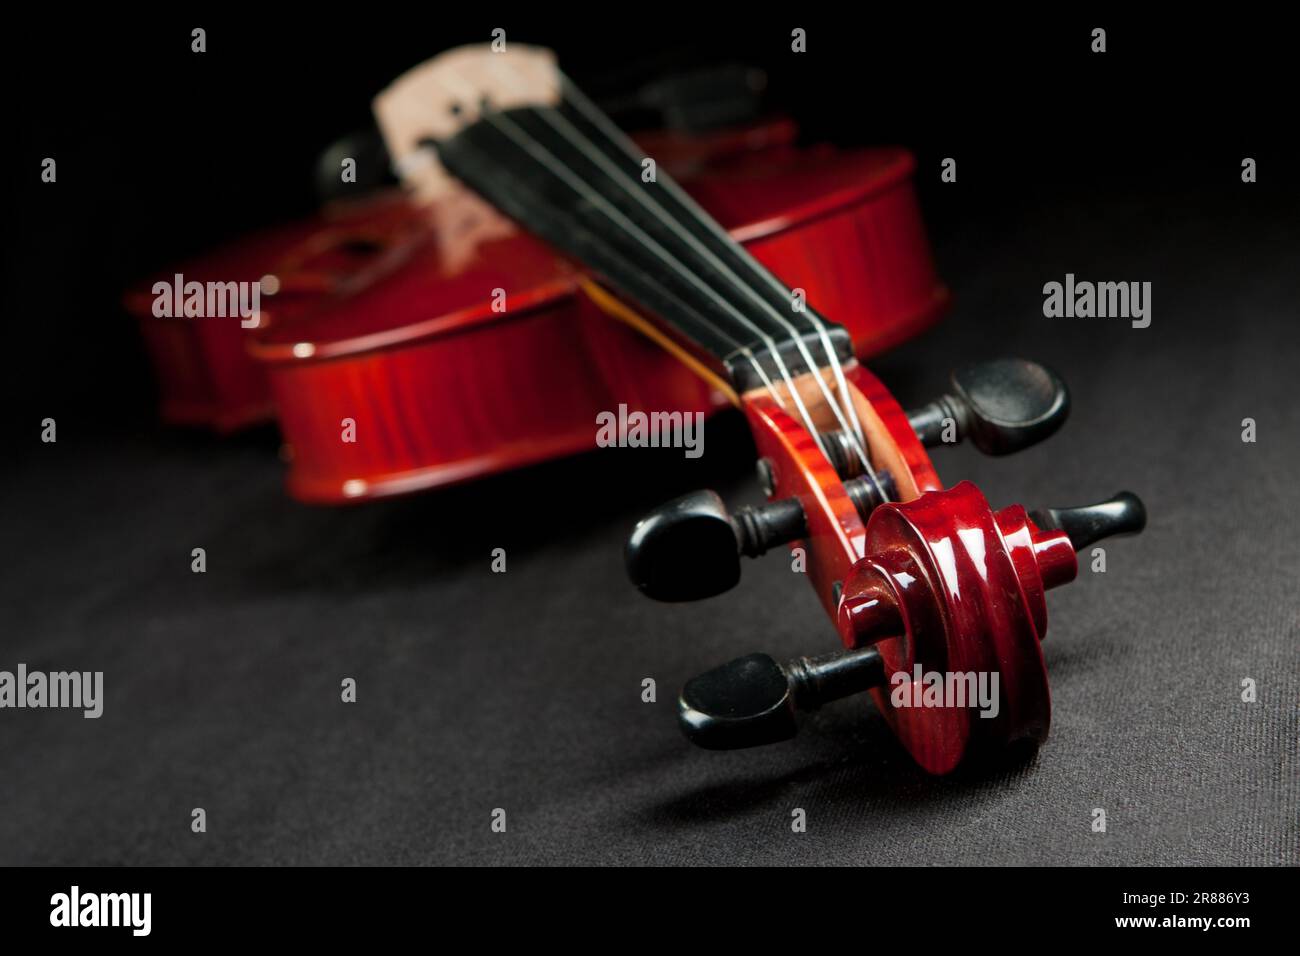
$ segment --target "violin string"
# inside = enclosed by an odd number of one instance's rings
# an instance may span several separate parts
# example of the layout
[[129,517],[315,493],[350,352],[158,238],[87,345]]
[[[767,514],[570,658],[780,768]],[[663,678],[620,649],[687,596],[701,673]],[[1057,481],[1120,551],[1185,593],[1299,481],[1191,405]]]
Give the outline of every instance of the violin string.
[[[807,314],[819,337],[836,379],[837,387],[852,426],[846,425],[843,417],[837,413],[836,418],[854,440],[855,449],[869,473],[875,476],[864,450],[866,440],[855,406],[849,394],[841,362],[831,342],[824,323],[814,310],[807,310]],[[569,102],[632,160],[636,163],[638,155],[635,145],[582,91],[561,73],[564,99]],[[710,216],[670,177],[664,177],[662,184],[668,192],[719,240],[729,245],[735,243],[717,221]],[[748,254],[738,256],[758,278],[767,283],[783,296],[788,296],[789,290],[769,271]],[[802,342],[796,331],[767,301],[762,302],[791,333],[797,343]],[[811,370],[814,364],[806,350],[800,347]]]
[[562,163],[540,143],[504,114],[494,111],[482,113],[482,119],[500,132],[515,145],[523,149],[545,168],[630,236],[727,313],[760,336],[767,346],[805,425],[825,457],[831,457],[774,341],[767,334],[747,320],[732,304],[706,283],[675,256],[646,233]]
[[[733,346],[736,354],[742,355],[752,367],[767,391],[782,409],[787,409],[786,403],[751,348],[715,326],[714,331]],[[466,103],[478,100],[480,105],[480,118],[487,119],[490,111],[490,103],[486,97],[479,97],[477,88],[449,71],[440,77],[440,81],[449,88],[456,100]],[[508,82],[520,89],[519,78],[500,61],[494,61],[492,70]],[[502,131],[509,138],[509,133]]]
[[[616,184],[709,263],[717,274],[728,277],[732,286],[744,293],[762,309],[766,311],[790,333],[791,338],[816,380],[825,400],[865,467],[870,468],[868,457],[860,442],[860,425],[851,426],[821,375],[817,373],[817,365],[797,329],[785,319],[774,306],[685,228],[645,189],[628,179],[626,171],[620,169],[583,133],[561,114],[553,110],[537,110],[538,115],[584,156],[597,165]],[[842,395],[848,396],[836,355],[823,326],[819,322],[824,347],[835,363]],[[666,186],[675,182],[664,174],[656,179]],[[757,333],[758,328],[746,320],[747,325]],[[741,257],[748,260],[748,255],[742,251]],[[731,244],[730,236],[724,240]]]
[[[817,376],[822,393],[867,471],[871,472],[871,464],[865,450],[865,438],[853,403],[850,397],[840,361],[823,323],[814,311],[810,316],[835,376],[839,395],[849,419],[847,423],[838,403],[830,394],[821,378]],[[660,183],[696,220],[755,274],[766,282],[784,298],[790,291],[746,252],[737,248],[731,237],[686,194],[671,177],[664,177]],[[660,206],[655,212],[689,243],[730,275],[734,283],[784,326],[812,371],[816,365],[796,329],[765,299],[708,251]],[[638,162],[634,145],[575,85],[562,76],[566,99],[603,133],[630,160]],[[645,191],[618,180],[616,167],[615,177],[642,205],[651,206]],[[560,114],[548,111],[542,114],[554,127],[556,118],[575,133],[591,142]],[[594,161],[609,165],[608,157],[583,150]],[[599,151],[592,142],[593,150]]]
[[[503,114],[490,109],[490,105],[484,100],[481,118],[530,155],[580,196],[584,197],[609,220],[619,225],[643,247],[651,251],[677,273],[699,289],[709,299],[759,334],[767,345],[805,425],[825,457],[830,458],[827,448],[815,427],[811,417],[773,340],[746,320],[730,302],[720,296],[674,256],[581,180],[524,130]],[[770,393],[780,402],[779,397],[751,352],[747,356],[765,382]]]

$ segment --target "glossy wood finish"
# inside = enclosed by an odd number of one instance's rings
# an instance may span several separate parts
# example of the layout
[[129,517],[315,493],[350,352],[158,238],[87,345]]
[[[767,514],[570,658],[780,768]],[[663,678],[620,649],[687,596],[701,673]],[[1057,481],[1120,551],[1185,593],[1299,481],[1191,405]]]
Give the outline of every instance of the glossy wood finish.
[[[124,307],[137,321],[158,380],[161,418],[171,424],[206,426],[224,433],[273,418],[274,408],[267,371],[247,352],[250,339],[260,331],[305,316],[327,299],[344,296],[383,278],[431,238],[422,215],[396,191],[376,194],[361,202],[330,204],[317,218],[269,229],[152,276],[124,295]],[[234,317],[162,318],[153,315],[155,281],[171,284],[178,273],[188,282],[256,282],[271,274],[279,281],[279,293],[263,296],[259,328],[247,329]]]
[[[191,267],[187,279],[250,280],[275,271],[285,286],[250,343],[235,324],[154,320],[133,303],[164,372],[164,413],[173,420],[205,420],[229,428],[264,409],[269,385],[289,453],[288,489],[304,502],[339,503],[418,491],[593,447],[597,414],[626,405],[632,410],[710,411],[739,400],[772,476],[774,499],[797,499],[803,511],[807,578],[847,649],[877,648],[886,674],[922,672],[998,674],[999,712],[986,719],[970,706],[895,707],[888,686],[870,692],[904,748],[927,772],[946,774],[976,754],[1045,739],[1050,725],[1050,693],[1039,643],[1047,627],[1045,592],[1078,574],[1074,550],[1064,532],[1039,530],[1018,505],[995,512],[970,482],[945,490],[906,415],[880,381],[855,362],[844,369],[844,382],[812,372],[791,386],[808,404],[816,432],[836,430],[837,420],[820,396],[821,385],[844,388],[863,426],[872,468],[892,479],[897,498],[864,515],[779,386],[734,396],[632,329],[639,319],[594,286],[591,277],[477,202],[459,203],[454,193],[427,210],[387,198],[324,231],[315,223],[288,229]],[[910,186],[912,159],[900,150],[795,150],[789,124],[696,141],[662,138],[652,150],[700,202],[787,285],[805,290],[810,306],[849,329],[859,356],[881,351],[932,321],[944,304]],[[371,251],[359,260],[338,253],[357,248]]]
[[[873,467],[889,472],[900,492],[898,500],[877,507],[865,522],[808,430],[762,390],[745,395],[745,405],[760,453],[768,461],[774,481],[772,499],[799,498],[807,520],[808,535],[791,546],[806,550],[808,579],[848,649],[876,646],[888,674],[922,672],[998,674],[999,704],[997,716],[985,718],[969,707],[894,707],[889,686],[871,691],[877,706],[911,756],[928,772],[944,775],[975,755],[1004,749],[1019,741],[1042,742],[1050,726],[1050,693],[1039,643],[1047,629],[1045,590],[1071,580],[1078,573],[1074,550],[1064,532],[1039,530],[1018,505],[994,513],[981,493],[967,481],[945,491],[901,408],[872,374],[855,365],[845,375],[867,433]],[[813,411],[818,431],[834,427],[824,408]]]
[[[1015,515],[995,515],[975,486],[963,481],[951,489],[926,494],[908,503],[881,506],[871,517],[866,538],[866,558],[856,565],[846,587],[841,619],[857,647],[875,642],[889,674],[921,672],[998,674],[1000,700],[996,716],[985,718],[970,706],[894,707],[888,687],[874,691],[877,706],[890,722],[901,743],[924,769],[936,774],[948,773],[975,752],[1000,750],[1019,741],[1040,742],[1046,738],[1050,721],[1050,694],[1039,642],[1046,624],[1041,582],[1036,562],[1018,563],[1001,527],[1001,519],[1016,525]],[[891,602],[902,623],[901,635],[880,640],[880,635],[855,625],[854,605],[864,600]]]
[[[808,555],[808,580],[833,621],[839,615],[839,595],[835,584],[846,581],[852,567],[864,554],[865,525],[836,472],[788,404],[783,408],[776,395],[758,389],[745,395],[743,403],[759,453],[772,471],[773,499],[799,498],[808,521],[808,537],[794,546],[803,547]],[[845,369],[846,380],[867,432],[872,466],[888,471],[909,499],[922,491],[942,487],[926,453],[907,423],[906,414],[875,376],[856,363]],[[834,417],[824,405],[809,403],[818,431],[831,431],[837,426]],[[826,381],[836,395],[832,379]]]
[[[711,412],[728,399],[635,331],[603,314],[576,268],[527,235],[511,232],[448,255],[446,243],[435,243],[377,284],[292,322],[276,324],[257,337],[251,352],[267,366],[280,422],[290,452],[289,491],[303,501],[334,503],[430,488],[594,447],[596,414],[626,404],[631,409]],[[937,280],[910,185],[911,159],[900,150],[799,151],[769,132],[763,151],[715,151],[697,162],[685,186],[787,284],[805,289],[810,305],[845,325],[864,355],[878,351],[934,321],[947,299]],[[343,419],[356,421],[356,442],[341,441]],[[506,311],[493,310],[494,289],[504,290]]]

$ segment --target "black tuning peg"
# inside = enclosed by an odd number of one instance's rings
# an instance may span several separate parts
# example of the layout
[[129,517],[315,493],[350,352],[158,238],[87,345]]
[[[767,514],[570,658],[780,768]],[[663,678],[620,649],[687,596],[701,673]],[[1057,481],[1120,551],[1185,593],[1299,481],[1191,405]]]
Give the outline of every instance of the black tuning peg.
[[[625,563],[630,580],[646,595],[656,600],[672,602],[694,600],[719,594],[738,584],[740,576],[740,556],[756,557],[806,535],[806,517],[799,499],[788,498],[753,507],[741,507],[732,515],[716,492],[704,490],[689,493],[654,510],[637,524],[625,546]],[[864,520],[880,504],[895,497],[894,482],[886,472],[845,480],[844,489]]]
[[694,491],[658,508],[637,524],[625,547],[625,560],[629,578],[646,595],[660,601],[688,601],[716,595],[733,587],[740,579],[740,555],[759,556],[776,545],[797,539],[806,533],[806,518],[799,500],[791,498],[759,506],[738,509],[733,517],[715,491]]
[[991,455],[1004,455],[1024,449],[1050,436],[1064,423],[1069,411],[1069,392],[1060,378],[1042,365],[1022,359],[1004,358],[979,363],[954,371],[951,376],[952,392],[909,414],[910,424],[924,445],[931,446],[943,443],[945,419],[951,419],[955,426],[956,440],[970,440],[981,452]]
[[732,661],[692,679],[685,685],[679,699],[679,721],[685,735],[695,744],[708,749],[739,749],[791,739],[797,732],[796,712],[814,710],[824,704],[885,683],[884,666],[877,651],[871,648],[813,658],[801,657],[782,665],[767,654],[752,654]]
[[1138,534],[1146,526],[1146,509],[1139,497],[1131,492],[1124,491],[1118,493],[1108,500],[1092,505],[1069,508],[1047,508],[1030,511],[1030,517],[1040,528],[1064,531],[1077,552],[1099,540],[1112,536]]

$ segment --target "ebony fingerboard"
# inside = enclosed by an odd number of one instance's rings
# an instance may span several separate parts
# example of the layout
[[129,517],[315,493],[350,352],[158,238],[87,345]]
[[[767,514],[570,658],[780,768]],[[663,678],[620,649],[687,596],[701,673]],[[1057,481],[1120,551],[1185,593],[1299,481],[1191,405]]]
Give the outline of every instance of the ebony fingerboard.
[[[727,235],[657,169],[654,181],[643,180],[643,157],[630,153],[603,123],[568,103],[554,108],[525,108],[492,113],[438,146],[443,163],[453,173],[534,234],[580,261],[631,302],[668,324],[718,361],[719,368],[742,390],[755,385],[756,361],[773,380],[781,376],[774,349],[791,375],[809,370],[794,339],[799,338],[817,365],[830,360],[811,313],[794,311],[791,291]],[[852,355],[848,337],[843,329],[821,319],[841,360]]]

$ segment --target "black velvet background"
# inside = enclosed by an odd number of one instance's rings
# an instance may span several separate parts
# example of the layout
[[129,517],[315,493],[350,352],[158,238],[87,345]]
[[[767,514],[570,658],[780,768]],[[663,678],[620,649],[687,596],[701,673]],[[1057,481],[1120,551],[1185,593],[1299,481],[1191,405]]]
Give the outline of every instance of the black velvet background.
[[[0,584],[0,668],[104,670],[107,702],[99,721],[60,711],[0,711],[0,863],[1044,863],[1048,864],[1297,863],[1300,544],[1296,542],[1300,268],[1294,152],[1268,121],[1279,99],[1234,98],[1227,64],[1141,63],[1119,46],[1120,77],[1079,78],[1089,61],[1070,58],[1051,89],[1007,58],[1019,49],[1030,66],[1056,61],[1031,42],[1001,47],[995,79],[979,72],[986,58],[915,60],[925,41],[917,32],[872,93],[892,99],[878,136],[868,107],[847,118],[849,141],[898,140],[918,149],[921,193],[940,267],[958,300],[946,322],[870,365],[907,405],[933,396],[954,363],[999,354],[1023,354],[1053,365],[1071,385],[1075,410],[1061,434],[1013,459],[988,460],[965,448],[935,453],[943,477],[974,479],[994,503],[1079,504],[1127,487],[1143,495],[1152,518],[1145,535],[1108,544],[1108,569],[1051,594],[1046,656],[1055,696],[1052,736],[1033,760],[934,781],[912,767],[864,700],[823,710],[792,743],[721,755],[692,750],[674,727],[675,688],[695,672],[752,649],[783,655],[832,649],[835,639],[809,591],[778,555],[750,563],[740,588],[703,604],[664,607],[641,599],[622,578],[621,543],[642,511],[686,489],[710,485],[735,502],[759,500],[744,424],[734,415],[713,420],[699,462],[669,451],[608,450],[435,495],[340,510],[311,509],[286,499],[270,431],[226,441],[152,426],[138,350],[129,323],[110,312],[120,282],[175,248],[202,247],[204,216],[218,232],[234,213],[215,209],[230,183],[198,179],[222,165],[170,144],[155,193],[81,188],[86,205],[22,189],[19,222],[28,237],[9,260],[10,323],[29,357],[6,381],[15,391],[1,517],[6,568]],[[1044,319],[1041,284],[1064,276],[1153,282],[1153,325],[1140,331],[1117,319]],[[133,221],[131,200],[203,195],[172,243],[157,218]],[[201,104],[288,90],[282,65],[267,79],[188,93]],[[19,139],[35,155],[67,102],[57,97]],[[123,82],[172,98],[155,63]],[[1115,125],[1058,121],[1073,108],[1093,102]],[[146,104],[116,104],[129,130],[148,128]],[[41,446],[35,424],[55,408],[59,443]],[[937,158],[958,156],[959,183],[937,185]],[[264,119],[262,134],[300,144],[301,132]],[[1241,156],[1260,157],[1260,183],[1239,182]],[[852,61],[844,43],[821,70],[842,76]],[[357,678],[359,702],[340,704],[339,681]],[[189,550],[207,548],[208,573],[190,573]],[[492,548],[508,549],[508,573],[489,573]],[[659,703],[640,702],[642,678],[658,680]],[[208,833],[190,833],[190,809],[207,810]],[[1242,418],[1258,421],[1258,443],[1241,443]],[[789,832],[794,807],[808,811],[807,833]],[[1258,702],[1240,701],[1242,678],[1258,681]],[[490,813],[507,809],[508,833],[491,833]],[[1108,832],[1091,832],[1092,808],[1107,809]],[[828,114],[809,107],[806,125],[823,132]],[[384,74],[372,43],[367,76]],[[961,115],[949,135],[930,122]]]

